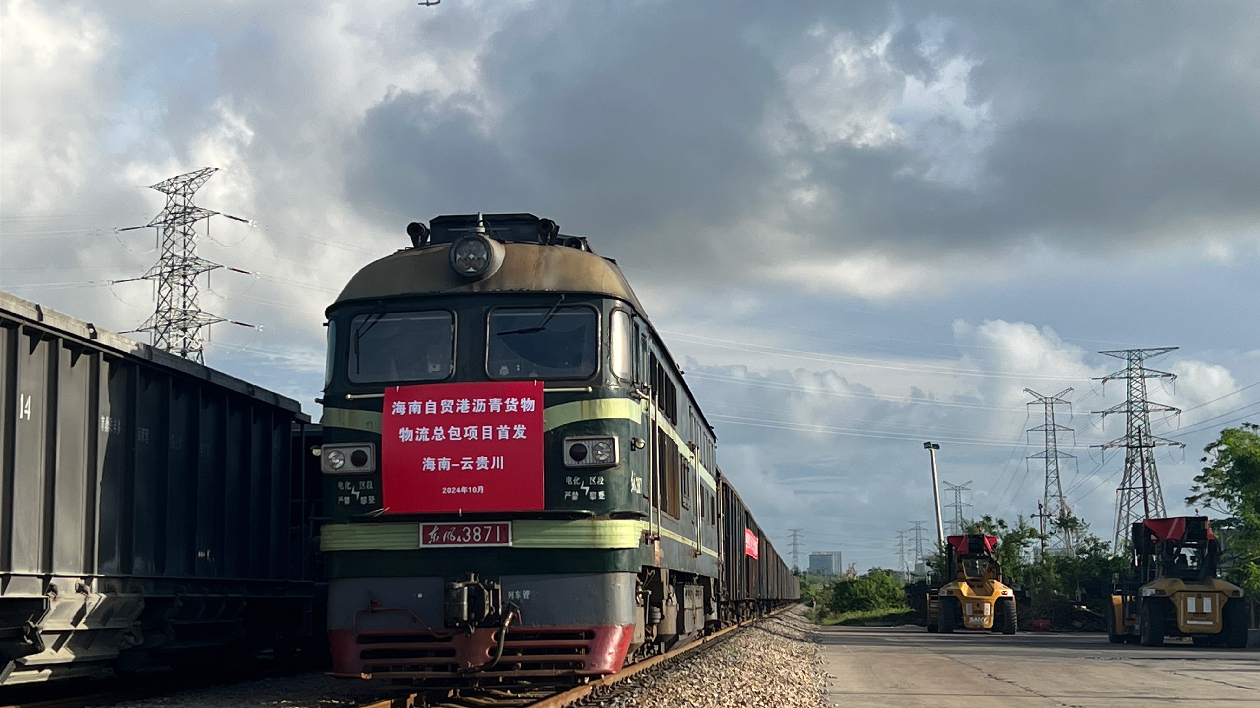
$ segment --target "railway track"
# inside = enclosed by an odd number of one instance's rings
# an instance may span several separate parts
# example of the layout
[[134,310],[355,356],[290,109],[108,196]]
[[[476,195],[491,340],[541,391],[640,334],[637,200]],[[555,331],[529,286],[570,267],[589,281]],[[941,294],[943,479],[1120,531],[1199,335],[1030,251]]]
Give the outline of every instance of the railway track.
[[[713,649],[732,637],[736,632],[761,620],[751,620],[733,625],[683,646],[626,667],[616,674],[604,677],[558,692],[548,687],[497,688],[468,691],[440,696],[418,693],[363,705],[357,708],[568,708],[589,700],[608,699],[623,690],[628,679],[647,672],[663,669],[683,659],[693,659]],[[763,619],[774,616],[787,610],[790,605],[768,614]]]
[[[735,633],[761,620],[750,620],[724,629],[683,646],[626,667],[618,673],[575,686],[523,685],[443,692],[421,692],[360,704],[356,708],[568,708],[592,700],[606,699],[626,690],[632,685],[628,680],[634,677],[665,669],[682,661],[695,659],[732,638]],[[70,686],[63,686],[64,694],[51,696],[29,693],[20,697],[14,694],[0,698],[0,708],[79,708],[83,706],[108,706],[127,701],[159,698],[191,689],[211,687],[222,682],[206,676],[180,673],[163,676],[155,676],[139,685],[132,683],[126,686],[109,687],[109,678],[92,690],[68,690]],[[291,672],[272,670],[259,671],[238,676],[241,681],[284,676]],[[766,618],[780,614],[790,608],[785,607],[768,614]]]

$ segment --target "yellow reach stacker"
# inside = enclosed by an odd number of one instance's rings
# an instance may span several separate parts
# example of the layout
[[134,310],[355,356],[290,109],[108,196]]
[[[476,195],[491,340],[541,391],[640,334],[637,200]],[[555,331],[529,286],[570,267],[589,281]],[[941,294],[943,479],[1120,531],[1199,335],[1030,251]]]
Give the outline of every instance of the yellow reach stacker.
[[1218,578],[1218,564],[1221,548],[1206,517],[1176,517],[1148,520],[1133,524],[1131,577],[1114,585],[1107,616],[1109,640],[1113,643],[1127,642],[1160,647],[1166,636],[1191,637],[1196,645],[1246,647],[1248,630],[1242,588]]
[[996,558],[997,537],[977,534],[971,535],[949,536],[945,547],[946,555],[945,584],[929,595],[927,613],[927,631],[949,633],[957,629],[1001,632],[1005,634],[1015,634],[1017,630],[1017,612],[1014,592],[1004,581],[1001,567]]

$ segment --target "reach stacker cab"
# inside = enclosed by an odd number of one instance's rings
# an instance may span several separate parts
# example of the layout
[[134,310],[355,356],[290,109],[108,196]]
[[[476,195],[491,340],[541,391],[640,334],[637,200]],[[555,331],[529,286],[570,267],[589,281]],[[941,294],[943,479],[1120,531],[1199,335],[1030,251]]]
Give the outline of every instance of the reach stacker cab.
[[1218,564],[1221,548],[1207,517],[1175,517],[1146,520],[1132,525],[1130,578],[1114,584],[1107,615],[1109,640],[1113,643],[1131,642],[1149,646],[1161,646],[1166,636],[1192,637],[1196,645],[1246,647],[1247,625],[1242,589],[1218,577]]
[[945,583],[934,593],[929,595],[927,625],[928,632],[950,633],[956,629],[1000,631],[1004,634],[1015,634],[1017,630],[1017,612],[1014,592],[1003,580],[1002,569],[996,558],[997,537],[974,534],[948,537],[945,549],[946,554]]

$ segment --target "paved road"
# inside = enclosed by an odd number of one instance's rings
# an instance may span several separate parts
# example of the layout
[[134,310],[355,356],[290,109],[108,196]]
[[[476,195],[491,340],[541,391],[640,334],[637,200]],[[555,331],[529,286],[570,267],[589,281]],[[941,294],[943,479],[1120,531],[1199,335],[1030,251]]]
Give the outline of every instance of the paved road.
[[1260,706],[1260,651],[1199,648],[1174,643],[1161,648],[1109,644],[1103,634],[1023,634],[1008,636],[981,633],[929,634],[921,627],[872,628],[864,627],[829,627],[818,630],[832,705],[848,707],[875,706],[894,708],[1040,708],[1045,707],[1118,708],[1162,706]]

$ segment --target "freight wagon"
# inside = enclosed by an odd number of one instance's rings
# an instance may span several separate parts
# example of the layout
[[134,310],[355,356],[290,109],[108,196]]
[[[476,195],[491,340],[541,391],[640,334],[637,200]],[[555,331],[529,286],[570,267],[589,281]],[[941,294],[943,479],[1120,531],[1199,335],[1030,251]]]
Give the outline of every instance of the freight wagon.
[[269,650],[282,653],[322,629],[321,613],[313,608],[317,570],[312,526],[320,499],[319,476],[294,459],[319,442],[302,429],[309,422],[296,401],[7,294],[0,293],[0,685],[132,671],[190,661]]

